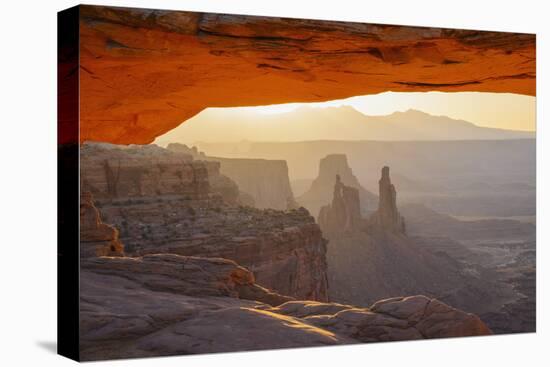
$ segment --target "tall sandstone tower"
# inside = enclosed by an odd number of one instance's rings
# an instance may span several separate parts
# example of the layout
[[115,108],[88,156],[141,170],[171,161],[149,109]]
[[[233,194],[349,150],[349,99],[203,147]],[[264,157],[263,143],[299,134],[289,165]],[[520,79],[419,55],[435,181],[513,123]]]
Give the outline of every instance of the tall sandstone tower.
[[358,189],[342,184],[340,175],[336,174],[332,203],[321,208],[318,219],[321,230],[330,237],[331,235],[339,233],[353,232],[359,230],[362,222],[360,207],[360,201]]
[[397,194],[394,186],[391,182],[390,175],[390,170],[388,166],[384,166],[382,169],[382,175],[379,181],[379,202],[378,209],[369,219],[371,227],[378,228],[388,232],[406,234],[405,222],[404,219],[400,214],[397,208],[396,199]]

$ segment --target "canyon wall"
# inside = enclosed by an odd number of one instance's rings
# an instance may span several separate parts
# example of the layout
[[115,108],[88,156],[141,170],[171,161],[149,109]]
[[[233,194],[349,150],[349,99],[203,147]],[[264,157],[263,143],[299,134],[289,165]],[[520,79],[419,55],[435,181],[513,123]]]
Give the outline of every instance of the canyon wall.
[[202,162],[195,162],[191,156],[180,154],[173,154],[155,146],[133,147],[121,147],[104,144],[86,144],[81,147],[81,191],[90,191],[96,199],[107,199],[136,198],[159,195],[178,195],[188,197],[192,199],[206,199],[210,193],[209,170],[206,164]]
[[214,196],[218,196],[225,202],[229,204],[241,204],[241,198],[238,186],[234,181],[220,173],[220,166],[219,162],[198,161],[194,160],[192,155],[179,152],[174,153],[154,145],[125,147],[107,144],[84,144],[81,148],[81,190],[89,191],[98,199],[108,199],[112,200],[147,197],[158,195],[171,195],[182,196],[192,199],[204,199]]
[[219,162],[220,166],[220,173],[234,181],[242,192],[253,200],[252,206],[259,208],[269,208],[283,210],[297,208],[290,185],[287,163],[283,160],[274,160],[243,158],[228,158],[207,156],[204,152],[199,152],[196,147],[187,147],[186,145],[178,143],[169,143],[167,149],[172,151],[191,155],[196,159],[208,161]]
[[120,230],[120,237],[126,246],[126,252],[132,256],[157,253],[171,253],[189,256],[218,257],[232,260],[251,270],[259,283],[280,293],[301,299],[327,300],[326,259],[326,243],[318,226],[306,210],[295,210],[288,212],[241,207],[226,207],[222,205],[157,197],[149,200],[125,202],[121,205],[102,202],[98,205],[104,217]]
[[[322,237],[320,229],[306,210],[281,211],[270,209],[259,209],[232,204],[236,195],[222,195],[210,181],[210,177],[225,177],[219,173],[220,163],[216,161],[194,161],[193,157],[154,146],[119,148],[111,146],[85,144],[81,151],[81,182],[82,190],[94,192],[96,206],[101,213],[103,220],[117,228],[127,254],[133,256],[157,253],[173,253],[190,256],[220,257],[233,260],[253,271],[259,283],[283,294],[303,299],[328,301],[326,273],[326,242]],[[240,193],[237,186],[233,194]]]
[[287,163],[283,160],[246,159],[210,157],[210,159],[221,162],[220,172],[235,181],[241,190],[248,194],[254,199],[255,207],[260,208],[269,208],[283,210],[295,208],[296,206],[293,194],[290,185]]

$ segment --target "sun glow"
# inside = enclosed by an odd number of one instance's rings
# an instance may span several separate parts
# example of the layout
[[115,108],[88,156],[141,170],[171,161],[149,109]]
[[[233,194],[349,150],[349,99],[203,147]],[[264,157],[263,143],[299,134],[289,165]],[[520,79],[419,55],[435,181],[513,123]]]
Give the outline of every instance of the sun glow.
[[[375,95],[358,96],[345,99],[316,103],[295,103],[248,107],[236,107],[231,109],[258,113],[265,115],[281,114],[291,112],[303,106],[324,108],[329,107],[350,106],[367,115],[386,115],[398,111],[402,112],[411,109],[416,109],[435,115],[444,115],[452,118],[466,120],[479,126],[497,128],[530,131],[536,131],[536,97],[503,93],[460,92],[455,93],[433,92],[419,92],[405,93],[387,92]],[[218,107],[216,110],[225,110]]]

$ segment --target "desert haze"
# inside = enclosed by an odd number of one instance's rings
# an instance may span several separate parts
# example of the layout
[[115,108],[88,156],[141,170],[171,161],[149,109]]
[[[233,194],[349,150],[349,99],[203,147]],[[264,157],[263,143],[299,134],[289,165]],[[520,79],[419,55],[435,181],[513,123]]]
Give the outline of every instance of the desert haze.
[[[71,326],[60,307],[60,351],[78,344],[72,358],[87,360],[225,352],[532,332],[536,331],[536,238],[535,35],[525,34],[382,25],[83,5],[66,12],[76,30],[59,45],[59,198],[74,197],[72,202],[60,200],[59,221],[59,267],[80,271],[60,276],[60,301],[78,299]],[[80,205],[79,223],[73,214]]]
[[[234,110],[208,111],[156,140],[160,144],[123,146],[104,143],[85,143],[81,149],[81,237],[83,312],[82,352],[85,359],[262,349],[268,347],[303,346],[535,331],[535,133],[480,127],[468,122],[411,110],[383,116],[366,116],[349,106],[314,108],[303,106],[289,112],[262,115]],[[140,300],[124,311],[137,316],[148,310],[153,318],[167,318],[167,326],[151,325],[139,328],[129,345],[120,326],[128,324],[127,316],[116,316],[96,335],[103,313],[117,315],[129,299]],[[231,325],[231,337],[244,335],[237,344],[228,344],[218,325]],[[275,340],[258,333],[251,338],[250,329],[265,328],[274,332]],[[217,136],[213,130],[223,135],[227,142],[199,141]],[[180,321],[179,312],[195,315]],[[230,142],[236,136],[255,140]],[[364,326],[357,330],[349,316]],[[162,298],[150,290],[159,288],[163,293]],[[312,140],[284,141],[308,136]],[[102,295],[99,304],[92,295]],[[197,141],[194,147],[184,141]]]
[[453,119],[446,116],[434,116],[418,110],[409,110],[382,116],[367,116],[350,106],[328,107],[311,107],[303,105],[294,110],[286,112],[269,114],[262,113],[257,110],[229,109],[207,109],[170,132],[158,138],[155,142],[161,145],[176,141],[191,144],[198,142],[238,142],[242,141],[265,142],[291,142],[321,140],[333,140],[354,141],[359,140],[392,141],[471,140],[492,140],[533,138],[536,133],[529,131],[521,131],[482,127],[467,121]]

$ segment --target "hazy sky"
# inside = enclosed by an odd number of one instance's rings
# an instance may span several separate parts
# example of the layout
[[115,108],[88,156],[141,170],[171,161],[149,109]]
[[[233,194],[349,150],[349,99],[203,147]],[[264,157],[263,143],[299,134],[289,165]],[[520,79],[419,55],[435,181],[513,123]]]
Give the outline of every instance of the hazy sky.
[[[285,114],[305,105],[312,107],[330,107],[349,106],[368,116],[389,115],[397,111],[403,112],[410,109],[418,110],[437,116],[443,115],[460,120],[464,120],[483,127],[528,131],[535,131],[535,116],[536,110],[535,97],[512,94],[467,92],[448,93],[438,92],[425,92],[403,93],[387,92],[376,95],[358,96],[346,99],[319,103],[302,104],[298,103],[251,107],[221,108],[209,108],[168,133],[157,138],[156,143],[162,145],[175,141],[190,143],[198,141],[238,141],[243,139],[262,140],[269,140],[279,133],[284,135],[284,124],[278,124],[277,114]],[[335,122],[324,125],[304,122],[302,129],[307,131],[297,132],[302,140],[308,140],[306,135],[322,134],[321,138],[336,137],[341,133],[342,126],[338,127],[338,117],[332,117]],[[259,128],[262,122],[266,124],[264,129]],[[327,130],[334,129],[333,133]],[[331,121],[331,117],[326,117]]]
[[[479,126],[517,130],[535,131],[535,118],[536,110],[535,97],[514,94],[500,93],[461,92],[454,93],[434,92],[416,92],[411,93],[387,92],[376,95],[359,96],[346,99],[308,105],[331,106],[349,105],[367,115],[387,115],[397,111],[405,111],[409,109],[420,110],[435,115],[445,115],[455,119],[462,119],[473,123]],[[288,112],[304,104],[296,103],[254,107],[242,107],[246,109],[252,109],[262,113],[277,113]]]

